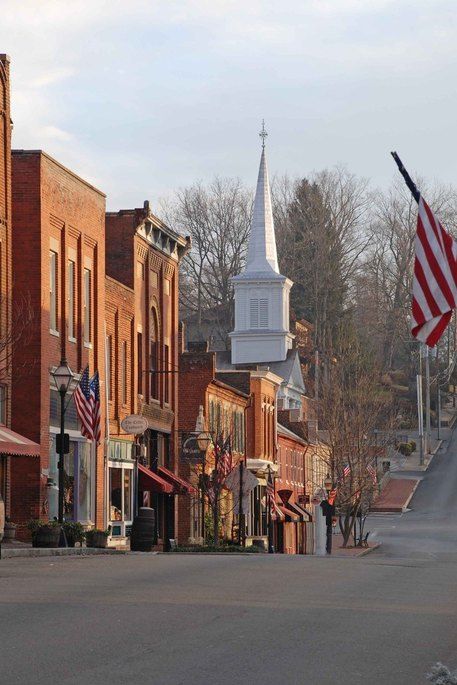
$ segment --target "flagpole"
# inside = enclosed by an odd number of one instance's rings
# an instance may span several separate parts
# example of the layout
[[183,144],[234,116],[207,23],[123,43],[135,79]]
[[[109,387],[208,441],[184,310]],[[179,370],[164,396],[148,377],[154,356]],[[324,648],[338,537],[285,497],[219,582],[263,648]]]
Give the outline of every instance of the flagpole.
[[398,168],[404,179],[406,184],[413,196],[416,202],[419,203],[420,193],[415,184],[406,170],[404,166],[397,153],[394,150],[391,154],[393,158],[396,163]]

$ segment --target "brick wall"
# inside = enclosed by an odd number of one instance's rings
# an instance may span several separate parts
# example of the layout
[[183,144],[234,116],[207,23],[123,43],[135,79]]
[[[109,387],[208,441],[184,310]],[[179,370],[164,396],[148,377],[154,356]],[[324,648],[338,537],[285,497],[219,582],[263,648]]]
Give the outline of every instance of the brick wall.
[[[12,154],[12,177],[14,236],[13,242],[14,300],[29,299],[35,314],[29,344],[17,346],[13,355],[13,366],[22,372],[14,375],[12,414],[12,428],[41,445],[40,465],[41,487],[37,487],[36,479],[29,483],[23,479],[21,470],[12,465],[12,497],[14,504],[12,514],[18,522],[30,516],[22,504],[26,497],[37,503],[33,505],[43,512],[47,498],[46,471],[49,467],[50,434],[49,429],[51,380],[48,371],[65,356],[74,373],[81,372],[88,363],[91,374],[98,369],[102,386],[104,382],[105,242],[104,237],[105,195],[41,151],[15,150]],[[104,461],[102,444],[97,449],[96,476],[95,523],[103,527]],[[56,330],[51,333],[50,298],[50,250],[57,254],[57,315]],[[90,333],[85,335],[84,316],[84,271],[90,270]],[[73,336],[70,336],[69,260],[75,264],[75,276],[73,322]],[[102,402],[102,442],[104,435],[104,402]]]

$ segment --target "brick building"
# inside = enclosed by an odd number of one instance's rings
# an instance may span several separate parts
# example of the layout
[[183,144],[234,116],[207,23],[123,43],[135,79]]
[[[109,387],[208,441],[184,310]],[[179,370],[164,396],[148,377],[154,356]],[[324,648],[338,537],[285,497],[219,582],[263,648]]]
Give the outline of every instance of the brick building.
[[12,298],[12,211],[11,184],[11,135],[10,88],[10,61],[7,55],[1,53],[0,58],[0,499],[4,499],[6,515],[11,515],[11,468],[13,460],[23,457],[25,463],[33,467],[40,450],[38,445],[11,431],[12,352],[14,344],[24,343],[29,307],[21,306],[16,307],[16,318],[20,318],[19,324],[13,332],[14,316]]
[[[179,389],[180,427],[184,441],[187,434],[195,432],[198,417],[203,420],[205,431],[209,432],[214,443],[217,439],[224,443],[229,437],[232,454],[232,467],[245,460],[246,414],[249,401],[249,388],[239,389],[219,379],[216,373],[216,353],[204,350],[181,353],[179,361]],[[182,451],[179,467],[181,476],[193,484],[197,492],[190,498],[180,497],[179,541],[183,543],[204,541],[205,533],[205,513],[208,514],[208,504],[204,488],[202,492],[200,475],[204,472],[208,475],[214,467],[214,449],[210,443],[207,451],[189,459]],[[229,491],[225,490],[219,495],[222,532],[223,538],[232,539],[234,535],[233,499]]]
[[[159,547],[167,547],[169,539],[176,537],[179,512],[178,494],[193,489],[178,476],[178,264],[189,248],[189,241],[176,233],[153,215],[146,200],[145,207],[106,213],[107,331],[107,356],[111,391],[109,403],[110,432],[108,450],[109,471],[108,500],[109,519],[116,535],[124,536],[136,503],[135,492],[140,505],[152,506],[156,510]],[[130,472],[133,467],[132,454],[128,447],[133,437],[124,435],[120,425],[123,415],[137,412],[148,420],[148,428],[143,436],[137,484],[132,486]],[[130,492],[134,494],[127,512],[118,505],[129,500]]]
[[[60,410],[57,391],[50,373],[64,357],[75,374],[76,383],[83,368],[89,365],[90,373],[99,370],[102,383],[104,379],[105,246],[104,231],[105,195],[42,151],[15,150],[12,154],[12,185],[14,232],[13,249],[14,301],[29,300],[34,314],[27,345],[16,345],[13,354],[13,368],[23,370],[13,376],[12,407],[12,428],[40,445],[40,459],[15,458],[12,463],[11,517],[21,525],[31,518],[57,515],[58,472],[55,435],[59,432]],[[70,436],[70,452],[65,458],[64,517],[88,524],[104,526],[104,465],[103,442],[95,449],[82,435],[72,399],[66,410],[66,429]]]

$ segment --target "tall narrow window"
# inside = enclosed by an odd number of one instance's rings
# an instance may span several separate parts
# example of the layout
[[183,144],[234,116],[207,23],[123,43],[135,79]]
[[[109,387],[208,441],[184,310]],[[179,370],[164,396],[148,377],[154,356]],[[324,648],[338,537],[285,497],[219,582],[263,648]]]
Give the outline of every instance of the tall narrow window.
[[6,425],[6,386],[2,385],[0,385],[0,424]]
[[159,346],[158,342],[159,338],[159,333],[157,315],[154,307],[151,311],[150,326],[150,336],[149,359],[150,385],[150,398],[159,399],[159,382],[161,367],[161,360],[158,359]]
[[68,266],[68,335],[70,340],[75,340],[75,262],[69,259]]
[[123,340],[122,347],[121,364],[122,370],[121,368],[122,378],[122,404],[127,404],[127,342]]
[[138,379],[137,380],[138,390],[138,394],[143,394],[143,348],[142,333],[138,332],[137,337],[137,349],[138,347],[137,353],[138,357],[137,366]]
[[53,251],[50,251],[50,264],[49,262],[50,275],[50,330],[56,332],[57,330],[57,253]]
[[169,346],[165,344],[164,349],[164,362],[163,366],[164,376],[164,386],[165,390],[164,395],[164,401],[168,404],[170,395],[169,391],[170,385],[170,380],[169,357]]
[[85,267],[84,272],[84,342],[89,344],[91,341],[91,325],[92,321],[91,308],[91,271]]
[[111,400],[113,396],[112,391],[112,336],[108,335],[106,338],[106,365],[108,396],[108,400]]

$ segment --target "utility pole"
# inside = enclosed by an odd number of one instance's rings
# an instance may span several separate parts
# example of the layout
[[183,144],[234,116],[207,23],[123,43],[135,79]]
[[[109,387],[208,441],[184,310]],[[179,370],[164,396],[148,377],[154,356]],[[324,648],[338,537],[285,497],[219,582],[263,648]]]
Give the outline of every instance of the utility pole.
[[429,350],[428,346],[424,344],[425,362],[426,390],[426,431],[425,429],[426,437],[426,453],[429,454],[430,452],[431,431],[430,412],[430,357]]
[[424,442],[423,419],[423,409],[422,386],[422,375],[418,374],[416,377],[417,389],[417,400],[418,422],[419,443],[420,457],[420,465],[422,466],[424,463]]

